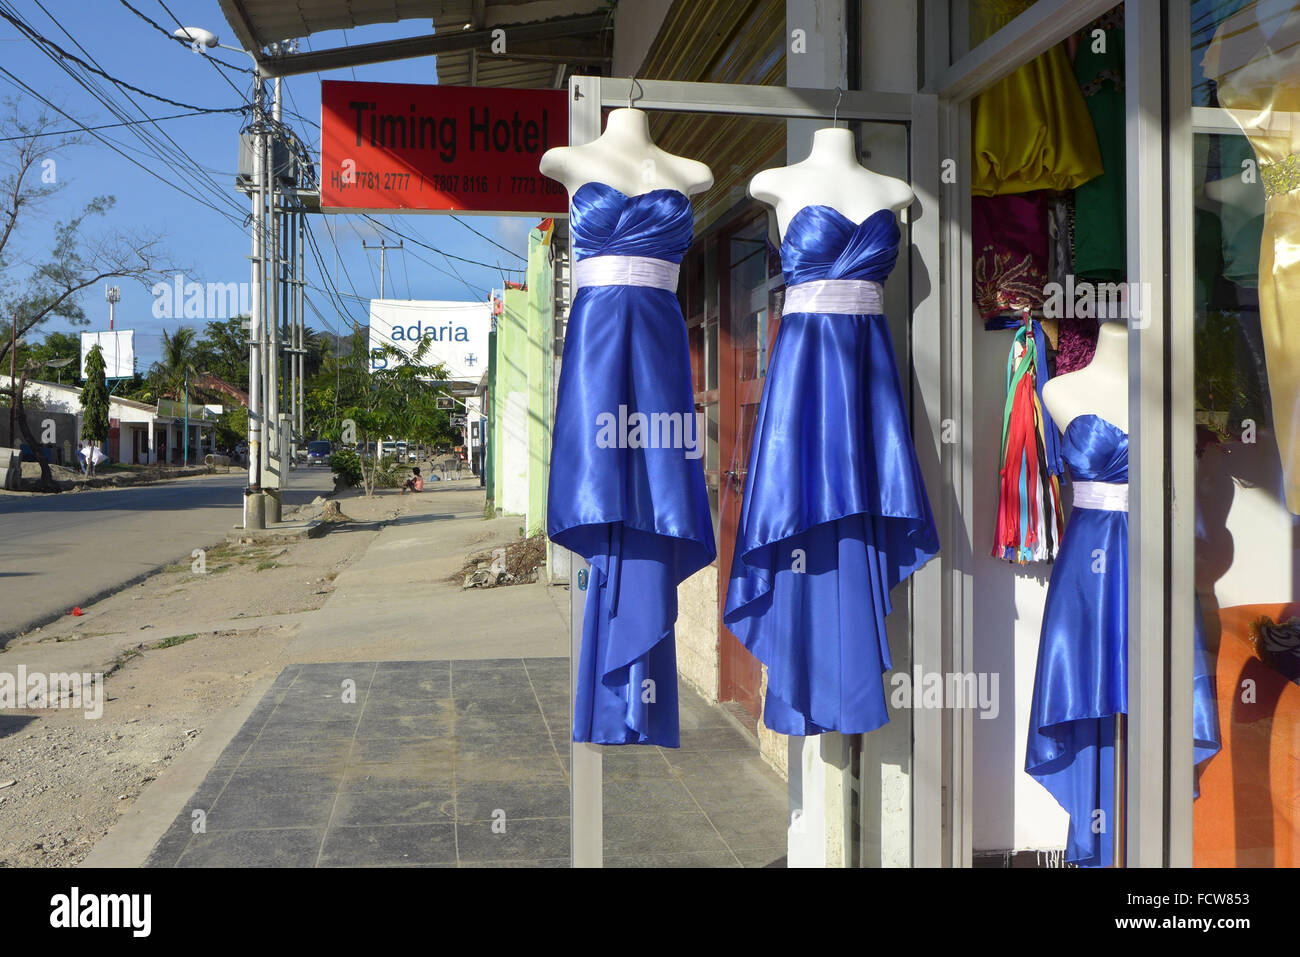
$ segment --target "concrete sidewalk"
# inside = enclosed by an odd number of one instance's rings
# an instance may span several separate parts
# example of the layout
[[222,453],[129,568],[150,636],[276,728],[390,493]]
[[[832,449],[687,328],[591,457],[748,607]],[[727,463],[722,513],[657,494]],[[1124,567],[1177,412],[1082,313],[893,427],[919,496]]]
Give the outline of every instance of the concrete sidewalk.
[[[160,777],[84,863],[90,866],[567,866],[569,850],[569,759],[568,590],[543,584],[462,590],[457,574],[467,556],[517,537],[519,518],[482,519],[482,492],[467,482],[453,482],[394,502],[397,513],[362,557],[341,575],[327,604],[304,616],[275,682],[253,693]],[[787,805],[785,783],[758,758],[755,742],[722,711],[681,688],[682,749],[605,748],[605,854],[609,866],[784,866]]]

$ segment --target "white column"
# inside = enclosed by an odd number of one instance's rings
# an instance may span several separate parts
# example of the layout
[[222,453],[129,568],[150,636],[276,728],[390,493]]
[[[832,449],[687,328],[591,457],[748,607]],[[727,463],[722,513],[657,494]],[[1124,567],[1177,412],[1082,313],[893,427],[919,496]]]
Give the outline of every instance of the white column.
[[[806,738],[790,737],[788,762],[790,805],[788,840],[788,864],[792,867],[844,867],[850,863],[849,791],[852,785],[851,771],[842,757],[848,743],[839,733]],[[832,89],[846,85],[845,0],[786,0],[787,85],[791,87]],[[808,157],[813,131],[830,124],[821,120],[788,120],[786,162],[793,163]],[[792,42],[796,30],[800,31],[801,53],[793,53]]]

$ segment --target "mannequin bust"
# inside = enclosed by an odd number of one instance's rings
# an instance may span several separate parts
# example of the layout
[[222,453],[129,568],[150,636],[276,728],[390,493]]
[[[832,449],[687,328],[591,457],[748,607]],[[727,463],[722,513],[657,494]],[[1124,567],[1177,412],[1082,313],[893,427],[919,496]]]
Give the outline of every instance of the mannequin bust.
[[1100,324],[1097,348],[1093,359],[1086,367],[1049,380],[1043,387],[1043,402],[1058,427],[1063,431],[1075,418],[1085,414],[1093,414],[1128,432],[1128,327],[1124,321],[1105,321]]
[[815,131],[810,156],[794,165],[764,170],[752,178],[749,188],[750,196],[774,208],[779,234],[783,238],[791,220],[798,211],[809,205],[824,205],[836,210],[855,223],[860,223],[873,213],[886,208],[899,212],[914,203],[915,195],[907,182],[868,170],[859,163],[853,133],[848,128],[830,127]]
[[641,194],[664,188],[676,190],[688,196],[707,190],[713,183],[713,176],[708,166],[700,162],[670,154],[657,147],[650,138],[646,112],[631,108],[620,108],[609,112],[604,132],[594,141],[578,146],[551,148],[542,157],[539,166],[541,174],[563,183],[571,196],[587,182],[598,182],[612,187],[629,196]]

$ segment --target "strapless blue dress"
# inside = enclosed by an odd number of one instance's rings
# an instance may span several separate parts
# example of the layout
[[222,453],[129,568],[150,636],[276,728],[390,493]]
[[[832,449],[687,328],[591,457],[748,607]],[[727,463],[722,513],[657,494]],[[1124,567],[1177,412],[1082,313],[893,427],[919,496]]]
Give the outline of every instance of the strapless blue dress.
[[[788,311],[782,316],[757,414],[723,622],[768,669],[763,721],[770,729],[789,735],[868,732],[889,721],[882,676],[891,666],[885,623],[892,589],[939,551],[938,535],[920,473],[886,319],[876,306],[873,313]],[[882,283],[896,263],[901,237],[894,212],[885,208],[858,224],[828,206],[803,207],[790,222],[781,249],[788,304],[800,285],[824,280]]]
[[[1114,766],[1115,714],[1127,714],[1128,648],[1129,525],[1126,504],[1129,446],[1128,433],[1094,414],[1075,417],[1065,428],[1061,449],[1077,494],[1050,578],[1043,617],[1030,718],[1025,770],[1044,785],[1070,817],[1065,860],[1080,866],[1110,866],[1113,862]],[[1198,609],[1194,636],[1193,759],[1197,764],[1219,751],[1219,735],[1212,676]],[[1124,507],[1080,503],[1081,482],[1101,483],[1103,501],[1108,487],[1124,490]]]
[[[686,432],[675,447],[646,447],[645,438],[602,436],[602,423],[635,421],[635,414],[669,416],[684,429],[696,428],[688,337],[677,297],[671,289],[622,283],[581,286],[575,294],[568,323],[556,407],[548,497],[548,534],[552,541],[584,557],[591,565],[573,713],[573,740],[605,744],[679,745],[677,682],[674,636],[678,583],[715,559],[714,533],[701,460],[685,447]],[[573,194],[570,223],[578,262],[591,257],[636,257],[678,264],[692,241],[693,215],[688,197],[668,188],[630,197],[605,184],[587,183]]]

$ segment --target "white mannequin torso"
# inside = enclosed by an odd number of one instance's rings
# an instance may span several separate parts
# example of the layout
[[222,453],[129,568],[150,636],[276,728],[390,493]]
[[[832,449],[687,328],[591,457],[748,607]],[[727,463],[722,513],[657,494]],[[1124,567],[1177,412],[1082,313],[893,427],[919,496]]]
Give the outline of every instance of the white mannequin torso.
[[1096,352],[1091,362],[1084,368],[1051,379],[1043,386],[1043,401],[1058,428],[1063,432],[1074,419],[1084,414],[1093,414],[1128,432],[1128,329],[1124,321],[1101,322]]
[[887,208],[899,213],[916,200],[912,189],[904,181],[868,170],[857,161],[856,145],[851,130],[833,127],[816,130],[810,154],[805,160],[790,166],[764,170],[752,178],[749,188],[750,196],[774,208],[779,234],[783,238],[794,215],[807,206],[822,205],[835,209],[857,224],[876,212]]
[[551,148],[542,156],[539,167],[542,174],[563,184],[571,196],[585,183],[596,182],[610,186],[629,196],[642,194],[658,189],[674,189],[688,196],[708,189],[713,183],[713,174],[704,163],[667,153],[655,145],[649,135],[647,115],[641,110],[624,108],[611,111],[607,118],[605,131],[594,141],[579,146]]

